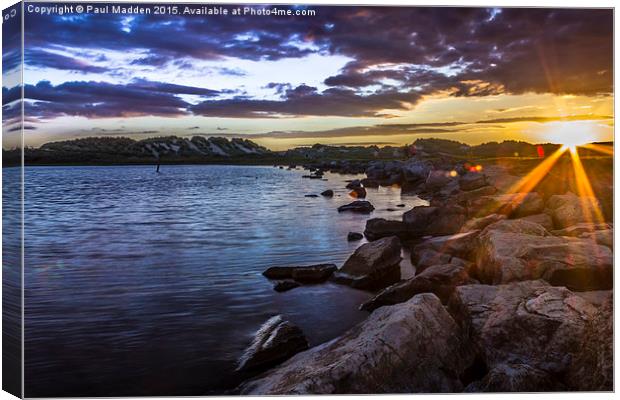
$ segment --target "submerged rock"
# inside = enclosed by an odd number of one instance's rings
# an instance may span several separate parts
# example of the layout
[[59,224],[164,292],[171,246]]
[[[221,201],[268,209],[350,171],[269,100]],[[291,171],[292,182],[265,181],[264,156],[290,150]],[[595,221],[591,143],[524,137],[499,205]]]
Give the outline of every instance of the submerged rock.
[[315,264],[317,265],[301,266],[279,266],[271,267],[264,271],[263,275],[269,279],[274,279],[278,280],[289,279],[302,283],[318,283],[326,281],[337,269],[336,264]]
[[288,321],[284,321],[282,316],[278,315],[271,318],[257,331],[252,342],[240,359],[237,372],[259,372],[274,366],[288,359],[294,355],[308,348],[308,342],[300,328]]
[[333,197],[334,195],[334,194],[333,190],[329,189],[322,192],[321,195],[325,197]]
[[400,280],[401,243],[397,237],[392,236],[387,238],[380,239],[376,241],[364,244],[357,249],[337,272],[335,272],[332,278],[335,282],[349,285],[356,288],[365,289],[376,289],[385,287]]
[[421,294],[402,304],[378,309],[363,322],[354,327],[338,338],[297,355],[280,366],[240,386],[240,394],[253,395],[331,394],[406,393],[431,392],[456,392],[462,390],[462,385],[458,377],[471,361],[471,354],[464,343],[460,329],[444,308],[437,297],[431,294]]
[[363,234],[356,232],[349,232],[347,236],[347,240],[350,241],[357,241],[363,239]]
[[273,287],[276,292],[284,292],[295,288],[300,286],[300,283],[297,282],[293,280],[283,280],[279,281],[276,281]]
[[307,194],[309,195],[305,195],[304,197],[311,198],[316,198],[319,196],[315,194]]
[[357,187],[353,188],[351,192],[349,193],[350,195],[351,196],[355,198],[365,198],[367,194],[365,188],[360,186],[361,187]]
[[370,202],[361,200],[357,200],[349,204],[338,207],[338,212],[348,211],[367,214],[372,212],[375,208]]

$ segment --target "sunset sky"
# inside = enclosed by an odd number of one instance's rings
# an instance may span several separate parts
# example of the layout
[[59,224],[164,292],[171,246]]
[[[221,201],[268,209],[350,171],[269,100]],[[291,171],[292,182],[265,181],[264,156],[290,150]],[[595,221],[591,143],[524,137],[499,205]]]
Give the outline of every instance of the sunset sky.
[[[508,139],[536,142],[561,142],[563,135],[582,135],[592,141],[613,141],[613,10],[439,8],[333,7],[292,7],[296,10],[312,9],[316,16],[180,16],[93,14],[40,15],[26,11],[24,80],[26,99],[25,144],[37,147],[45,142],[91,136],[127,136],[135,138],[170,135],[246,137],[275,150],[316,143],[337,144],[406,144],[422,137],[448,138],[472,144]],[[4,74],[19,66],[19,49],[6,45],[3,52]],[[9,114],[18,89],[5,80],[3,88],[5,116]],[[12,120],[4,118],[5,134],[14,127]]]

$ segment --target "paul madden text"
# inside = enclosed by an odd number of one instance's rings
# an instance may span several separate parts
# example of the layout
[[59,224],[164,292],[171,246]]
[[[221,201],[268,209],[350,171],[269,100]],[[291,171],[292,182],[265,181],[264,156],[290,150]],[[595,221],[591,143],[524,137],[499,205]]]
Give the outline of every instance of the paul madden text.
[[197,4],[191,5],[168,5],[164,4],[156,5],[107,4],[77,4],[45,5],[29,4],[25,7],[27,13],[46,15],[87,14],[98,14],[153,15],[193,15],[216,16],[274,16],[278,17],[295,16],[317,16],[316,10],[303,7],[271,6],[263,5],[245,6],[206,6]]

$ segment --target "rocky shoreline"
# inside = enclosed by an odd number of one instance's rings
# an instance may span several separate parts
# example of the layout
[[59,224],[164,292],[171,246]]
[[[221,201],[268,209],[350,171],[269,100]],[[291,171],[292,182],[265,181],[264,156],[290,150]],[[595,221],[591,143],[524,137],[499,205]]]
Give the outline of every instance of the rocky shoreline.
[[[309,349],[302,331],[283,316],[274,316],[260,329],[239,363],[245,379],[234,393],[257,395],[291,394],[505,392],[565,391],[570,390],[613,391],[613,224],[601,218],[599,199],[585,198],[563,190],[518,192],[510,190],[524,176],[513,175],[500,165],[483,166],[460,161],[414,157],[406,161],[358,162],[337,161],[305,166],[311,177],[322,178],[325,171],[344,173],[365,173],[367,178],[347,184],[353,201],[337,210],[372,215],[372,188],[399,185],[403,193],[416,194],[429,202],[429,206],[419,206],[405,212],[399,221],[369,217],[363,235],[352,231],[345,240],[365,240],[341,267],[330,263],[308,266],[273,267],[264,272],[276,291],[294,290],[301,285],[329,281],[372,292],[374,296],[359,307],[370,313],[367,319],[338,338]],[[408,249],[417,274],[409,279],[401,279],[402,249]]]

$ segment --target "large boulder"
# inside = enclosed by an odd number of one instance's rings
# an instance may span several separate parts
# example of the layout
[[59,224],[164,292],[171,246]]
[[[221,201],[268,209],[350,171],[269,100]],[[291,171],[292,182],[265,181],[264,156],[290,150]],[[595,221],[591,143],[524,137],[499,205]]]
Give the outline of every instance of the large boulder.
[[446,253],[437,251],[430,248],[426,248],[424,249],[420,249],[419,251],[411,253],[411,260],[414,265],[416,269],[416,273],[420,273],[427,268],[435,265],[446,264],[450,263],[453,258],[451,254]]
[[613,294],[610,290],[606,295],[606,299],[603,303],[594,317],[587,322],[580,346],[572,361],[568,374],[569,387],[574,390],[593,391],[613,391]]
[[478,189],[487,185],[486,177],[483,173],[475,172],[469,172],[460,177],[459,181],[459,185],[460,189],[464,191],[468,191]]
[[485,196],[470,201],[468,205],[470,215],[479,217],[488,215],[492,213],[504,214],[516,218],[524,217],[530,215],[542,213],[544,208],[544,202],[541,196],[534,191],[529,193],[520,193]]
[[425,235],[434,236],[444,236],[459,233],[467,218],[466,215],[466,209],[457,205],[449,205],[439,209],[439,211],[436,216],[432,217],[425,229]]
[[607,230],[611,229],[610,224],[606,223],[593,223],[585,222],[583,223],[578,223],[574,225],[561,229],[555,230],[551,230],[551,234],[558,236],[564,236],[579,237],[585,233],[589,233],[594,232],[600,230]]
[[590,197],[580,197],[570,192],[563,195],[552,195],[547,202],[547,207],[551,210],[554,223],[557,229],[562,229],[579,223],[590,222],[595,218],[600,209],[600,205],[597,199]]
[[[495,286],[485,285],[468,285],[455,287],[449,306],[452,314],[469,332],[472,343],[478,350],[491,374],[476,385],[483,387],[493,380],[492,391],[562,390],[566,385],[557,378],[566,375],[571,365],[571,356],[579,350],[586,331],[586,322],[595,315],[597,308],[585,299],[562,287],[553,287],[541,280]],[[546,382],[540,389],[535,388],[525,379],[514,377],[507,379],[497,379],[498,369],[506,365],[518,365],[519,375],[536,377],[536,381]]]
[[476,239],[481,231],[471,231],[468,232],[451,235],[436,237],[428,239],[414,247],[412,252],[412,256],[415,262],[419,261],[419,255],[423,254],[426,250],[431,250],[443,254],[448,254],[454,257],[469,259],[476,245]]
[[454,201],[457,203],[466,203],[474,200],[484,196],[490,196],[496,194],[497,190],[495,186],[489,186],[484,186],[474,190],[466,191],[461,192],[454,196]]
[[424,227],[430,223],[431,219],[437,215],[439,208],[435,207],[427,206],[417,206],[412,209],[404,213],[402,217],[403,222],[410,225],[420,227]]
[[504,220],[489,226],[479,235],[475,253],[475,262],[477,266],[476,276],[481,282],[495,284],[542,278],[555,285],[566,286],[574,290],[586,290],[609,289],[612,284],[612,266],[613,258],[611,250],[588,239],[569,239],[552,236],[541,226],[524,220]]
[[609,229],[605,230],[600,230],[592,232],[584,233],[579,236],[582,238],[588,238],[599,244],[613,249],[613,229]]
[[405,181],[413,182],[417,182],[423,180],[427,178],[432,168],[432,166],[429,162],[412,159],[408,160],[410,161],[405,162],[402,166],[403,177]]
[[467,221],[461,228],[461,232],[468,232],[474,230],[481,230],[494,223],[498,222],[507,218],[504,214],[490,214],[486,216],[478,218],[473,218]]
[[346,284],[356,288],[365,289],[379,289],[390,285],[400,280],[401,242],[396,236],[383,238],[376,241],[364,244],[357,249],[337,272],[335,272],[332,278],[335,282]]
[[301,266],[277,266],[271,267],[264,271],[263,274],[266,278],[277,280],[291,279],[301,283],[318,283],[326,281],[337,269],[336,264],[315,264],[317,265]]
[[437,297],[431,294],[419,294],[405,303],[378,309],[363,322],[336,339],[297,355],[280,366],[251,381],[244,383],[240,388],[241,394],[254,395],[331,394],[422,393],[437,392],[447,393],[461,391],[463,387],[458,377],[471,361],[471,353],[463,340],[458,326],[446,311]]
[[428,175],[425,182],[425,189],[429,191],[436,191],[441,189],[455,179],[450,173],[450,171],[442,170],[431,170]]
[[422,236],[423,232],[420,230],[425,227],[415,227],[396,220],[388,220],[381,218],[374,218],[366,221],[366,226],[364,232],[364,234],[369,241],[372,241],[391,236],[396,236],[403,240],[407,240]]
[[523,220],[535,223],[543,227],[544,228],[549,231],[553,230],[554,226],[552,218],[548,214],[542,213],[540,214],[535,214],[520,218],[522,220]]
[[564,386],[554,378],[551,374],[526,364],[518,363],[506,363],[494,366],[481,380],[475,381],[470,384],[465,388],[464,392],[474,393],[487,392],[543,392],[563,390]]
[[411,230],[418,233],[417,237],[426,236],[440,236],[452,234],[459,232],[466,220],[466,209],[457,205],[447,205],[442,207],[424,206],[418,206],[403,214],[403,222],[411,227]]
[[374,211],[374,207],[369,201],[358,200],[348,204],[338,207],[338,212],[350,211],[364,214],[368,214]]
[[404,302],[416,295],[422,293],[434,293],[443,303],[447,302],[455,287],[467,284],[478,283],[469,277],[464,267],[460,265],[450,264],[443,264],[430,267],[414,277],[385,288],[371,299],[361,305],[360,310],[372,311],[383,306],[396,304]]
[[240,359],[237,371],[242,372],[259,372],[274,366],[286,360],[296,354],[308,348],[308,343],[301,329],[288,321],[283,320],[282,316],[278,315],[271,318],[257,331],[252,342]]

